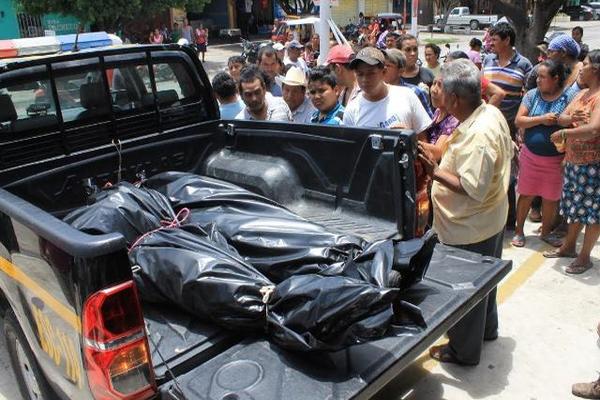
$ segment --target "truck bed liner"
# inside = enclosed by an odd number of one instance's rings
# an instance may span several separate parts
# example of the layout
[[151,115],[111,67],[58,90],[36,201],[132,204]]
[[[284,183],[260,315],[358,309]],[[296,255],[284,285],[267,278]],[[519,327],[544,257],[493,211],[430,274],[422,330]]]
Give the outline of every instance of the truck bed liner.
[[[408,290],[405,298],[421,308],[428,327],[424,330],[395,337],[390,337],[331,353],[322,352],[310,354],[285,351],[261,338],[248,337],[204,362],[201,367],[192,369],[177,378],[177,383],[171,381],[162,385],[160,389],[162,399],[213,399],[218,400],[253,399],[326,399],[369,398],[411,363],[422,352],[436,340],[486,295],[510,270],[511,262],[486,257],[438,244],[425,280]],[[183,395],[179,393],[177,387],[181,388]]]
[[361,212],[343,208],[333,209],[333,204],[312,200],[305,199],[286,205],[290,210],[312,222],[320,224],[326,227],[329,231],[347,234],[357,235],[369,241],[393,237],[397,235],[397,227],[395,222],[378,218],[371,216],[365,211]]

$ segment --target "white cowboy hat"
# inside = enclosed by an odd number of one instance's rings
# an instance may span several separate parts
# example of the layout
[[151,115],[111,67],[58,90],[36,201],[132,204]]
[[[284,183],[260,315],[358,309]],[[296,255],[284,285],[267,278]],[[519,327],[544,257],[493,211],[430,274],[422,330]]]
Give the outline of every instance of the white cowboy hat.
[[284,78],[279,78],[279,83],[284,84],[290,86],[302,86],[307,87],[306,76],[302,70],[292,65],[286,74]]

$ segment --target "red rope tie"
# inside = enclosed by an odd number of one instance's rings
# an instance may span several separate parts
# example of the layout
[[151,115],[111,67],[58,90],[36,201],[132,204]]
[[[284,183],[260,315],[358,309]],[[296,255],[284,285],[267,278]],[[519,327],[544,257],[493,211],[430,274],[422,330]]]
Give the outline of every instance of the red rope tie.
[[166,229],[171,229],[180,227],[188,218],[191,212],[188,208],[182,208],[176,215],[173,220],[161,220],[160,222],[161,226],[142,235],[129,247],[128,251],[129,253],[143,241],[147,237],[156,232]]

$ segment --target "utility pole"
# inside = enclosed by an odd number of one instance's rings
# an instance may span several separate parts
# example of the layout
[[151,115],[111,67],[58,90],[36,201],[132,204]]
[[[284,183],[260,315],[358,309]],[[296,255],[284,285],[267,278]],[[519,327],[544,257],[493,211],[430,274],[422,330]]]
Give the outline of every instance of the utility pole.
[[330,18],[331,11],[330,10],[330,0],[320,0],[320,19],[319,24],[320,46],[320,52],[318,60],[318,64],[321,65],[325,62],[329,49],[329,26],[328,22]]
[[418,20],[419,4],[419,0],[412,0],[412,4],[411,23],[411,34],[416,37],[417,37],[418,33]]

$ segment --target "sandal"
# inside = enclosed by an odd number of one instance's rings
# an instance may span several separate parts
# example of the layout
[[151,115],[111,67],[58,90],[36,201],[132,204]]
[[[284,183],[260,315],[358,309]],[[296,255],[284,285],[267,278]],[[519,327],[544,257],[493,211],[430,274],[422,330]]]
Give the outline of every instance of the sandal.
[[[566,236],[567,232],[563,227],[559,225],[558,227],[553,230],[552,229],[551,235],[559,239],[563,239]],[[542,226],[540,226],[539,228],[534,231],[538,234],[541,234],[542,230]]]
[[577,264],[575,260],[566,268],[565,272],[568,274],[581,274],[593,267],[593,263],[591,261],[587,263],[583,264]]
[[558,248],[562,246],[562,240],[561,240],[551,233],[545,236],[540,236],[540,239],[546,243],[554,247]]
[[515,234],[512,239],[511,241],[511,245],[515,247],[524,247],[525,243],[525,236],[523,235]]
[[559,227],[554,230],[553,230],[551,234],[558,239],[562,239],[566,237],[567,233],[568,232]]
[[479,364],[477,363],[466,363],[461,361],[454,355],[450,349],[449,345],[445,344],[447,345],[432,346],[429,350],[430,357],[442,363],[450,363],[459,365],[472,366]]
[[550,250],[543,252],[543,256],[546,258],[576,258],[578,254],[574,253],[562,253],[559,247],[556,249]]

